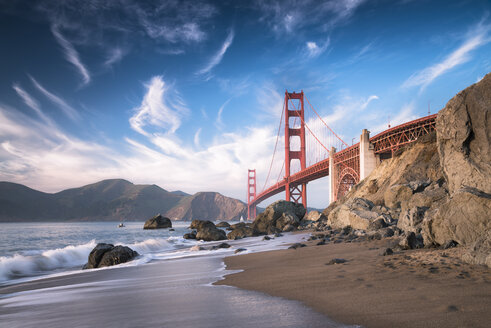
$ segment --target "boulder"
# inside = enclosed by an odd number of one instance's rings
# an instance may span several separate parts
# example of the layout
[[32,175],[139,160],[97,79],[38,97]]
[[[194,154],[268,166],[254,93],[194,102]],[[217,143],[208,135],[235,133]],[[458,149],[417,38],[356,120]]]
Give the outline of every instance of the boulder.
[[427,227],[424,231],[434,243],[438,245],[443,245],[448,241],[453,240],[464,246],[470,246],[491,230],[491,222],[490,218],[491,208],[491,195],[475,189],[469,188],[463,188],[456,192],[442,205],[435,212],[431,221],[427,222]]
[[209,241],[216,241],[228,239],[227,238],[225,231],[221,230],[222,229],[216,228],[213,224],[213,227],[206,227],[199,229],[196,235],[196,239],[198,240]]
[[115,247],[111,244],[102,243],[98,243],[93,249],[90,253],[88,257],[88,261],[84,268],[85,269],[97,268],[104,254],[105,253]]
[[374,205],[371,201],[360,198],[353,199],[349,199],[344,203],[334,209],[329,213],[328,220],[329,225],[335,228],[340,228],[349,226],[355,229],[367,230],[371,221],[375,220],[379,215],[378,213],[371,211]]
[[295,249],[300,248],[308,246],[302,243],[295,243],[293,244],[287,248],[290,249]]
[[247,227],[247,224],[243,222],[241,222],[231,225],[230,226],[230,227],[232,230],[240,228],[244,228]]
[[489,230],[478,239],[468,248],[466,252],[463,256],[463,260],[470,263],[482,265],[486,265],[491,268],[491,230]]
[[276,232],[283,231],[286,226],[289,229],[298,227],[300,219],[304,217],[306,211],[302,204],[297,204],[293,202],[280,200],[275,202],[267,207],[264,212],[259,214],[256,218],[252,226],[256,234],[272,234]]
[[216,228],[215,224],[213,222],[206,220],[198,220],[196,219],[192,221],[190,226],[189,227],[190,229],[194,229],[198,231],[204,228]]
[[425,214],[429,207],[420,207],[416,206],[401,213],[397,225],[398,228],[404,231],[410,232],[414,232],[418,233],[422,230],[421,224],[425,216]]
[[234,240],[243,238],[247,237],[251,237],[255,235],[253,229],[248,227],[240,227],[242,228],[237,228],[232,230],[231,232],[227,234],[227,238],[230,240]]
[[230,227],[230,224],[227,222],[218,222],[220,223],[216,224],[216,227],[222,228],[226,228]]
[[230,244],[226,243],[220,243],[220,244],[212,246],[211,249],[212,250],[214,250],[226,248],[230,248],[231,246]]
[[383,217],[378,217],[378,218],[370,222],[368,226],[368,230],[378,230],[387,227],[387,224]]
[[399,246],[403,249],[413,249],[422,248],[424,247],[423,238],[421,234],[417,234],[413,232],[405,232],[401,237],[401,241],[400,239]]
[[147,220],[144,225],[143,229],[157,229],[170,228],[172,227],[172,223],[170,219],[163,216],[159,214],[154,217],[150,219]]
[[196,234],[194,233],[185,233],[183,236],[184,239],[196,239]]
[[317,222],[315,221],[322,220],[327,220],[327,218],[324,214],[314,210],[313,210],[309,212],[308,213],[303,219],[303,220]]
[[115,265],[127,262],[139,255],[137,252],[126,246],[119,245],[104,253],[104,254],[98,266],[99,268],[104,267]]
[[119,264],[127,262],[133,259],[139,255],[137,252],[128,247],[119,245],[115,246],[111,244],[100,243],[90,252],[88,259],[88,263],[84,267],[84,269],[98,268],[110,266]]

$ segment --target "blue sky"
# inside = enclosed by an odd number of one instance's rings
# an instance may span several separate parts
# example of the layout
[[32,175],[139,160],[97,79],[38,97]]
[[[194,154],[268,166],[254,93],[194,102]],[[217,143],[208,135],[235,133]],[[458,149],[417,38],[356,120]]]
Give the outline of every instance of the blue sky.
[[[476,82],[491,70],[491,3],[485,0],[461,1],[386,1],[352,0],[322,1],[138,1],[134,0],[104,1],[0,1],[0,180],[18,182],[50,193],[108,178],[124,178],[136,183],[154,183],[168,190],[181,190],[191,193],[210,190],[245,200],[247,168],[257,168],[259,190],[263,186],[271,160],[285,91],[304,91],[312,104],[329,125],[349,144],[358,138],[363,127],[375,133],[385,129],[389,121],[393,125],[422,116],[440,109],[459,91]],[[309,206],[324,207],[328,204],[328,178],[309,184]],[[277,158],[281,166],[281,151]]]

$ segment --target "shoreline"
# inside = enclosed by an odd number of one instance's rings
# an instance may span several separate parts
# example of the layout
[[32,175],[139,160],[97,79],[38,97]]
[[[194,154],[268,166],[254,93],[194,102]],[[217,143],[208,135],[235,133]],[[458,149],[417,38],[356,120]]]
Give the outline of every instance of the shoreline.
[[[315,246],[316,242],[305,242],[306,248],[279,250],[228,257],[224,259],[227,270],[242,270],[239,272],[230,274],[214,284],[234,286],[243,289],[257,291],[291,300],[296,300],[340,323],[361,325],[365,327],[488,327],[491,317],[491,268],[463,263],[460,259],[461,248],[442,249],[422,249],[396,252],[392,255],[382,257],[381,253],[392,243],[392,238],[373,241],[350,243],[343,243]],[[345,264],[325,265],[334,258],[347,259]]]

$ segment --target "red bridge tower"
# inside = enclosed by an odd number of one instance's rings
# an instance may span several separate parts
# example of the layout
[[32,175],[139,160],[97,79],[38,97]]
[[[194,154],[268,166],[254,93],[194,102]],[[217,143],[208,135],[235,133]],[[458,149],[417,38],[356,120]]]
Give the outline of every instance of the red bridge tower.
[[251,204],[254,200],[256,197],[256,171],[254,168],[253,170],[249,169],[248,172],[248,186],[247,190],[248,210],[248,215],[247,219],[250,220],[255,218],[256,216],[256,204]]
[[[304,113],[304,95],[303,91],[298,93],[285,91],[285,171],[285,183],[286,200],[297,203],[301,202],[307,209],[306,183],[294,184],[290,183],[290,178],[291,174],[290,169],[291,160],[296,159],[300,161],[301,170],[305,170],[306,166],[305,128]],[[300,150],[292,150],[290,145],[291,137],[300,137]],[[300,127],[296,128],[294,127],[290,128],[290,117],[298,117],[300,120]],[[299,105],[297,108],[292,100],[296,99],[299,100]],[[289,104],[292,104],[293,110],[289,110]]]

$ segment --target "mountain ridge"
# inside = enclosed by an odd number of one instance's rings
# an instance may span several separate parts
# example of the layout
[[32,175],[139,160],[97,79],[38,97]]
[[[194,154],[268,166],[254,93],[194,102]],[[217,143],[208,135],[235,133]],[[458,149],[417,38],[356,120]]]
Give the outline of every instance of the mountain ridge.
[[[186,199],[194,199],[197,194],[191,195],[181,191],[170,192],[154,184],[135,184],[123,179],[108,179],[76,188],[71,188],[54,193],[48,193],[36,190],[21,184],[4,181],[0,181],[0,222],[85,221],[142,221],[159,213],[166,214],[178,204],[183,205],[182,201]],[[218,199],[227,200],[222,205],[201,203],[185,209],[183,212],[195,213],[195,217],[206,208],[215,208],[215,214],[221,219],[231,219],[236,217],[236,212],[231,213],[226,209],[221,208],[226,203],[241,203],[245,209],[245,204],[237,200],[222,195],[218,193],[210,192],[215,195],[208,200]],[[178,214],[174,219],[183,219]]]

